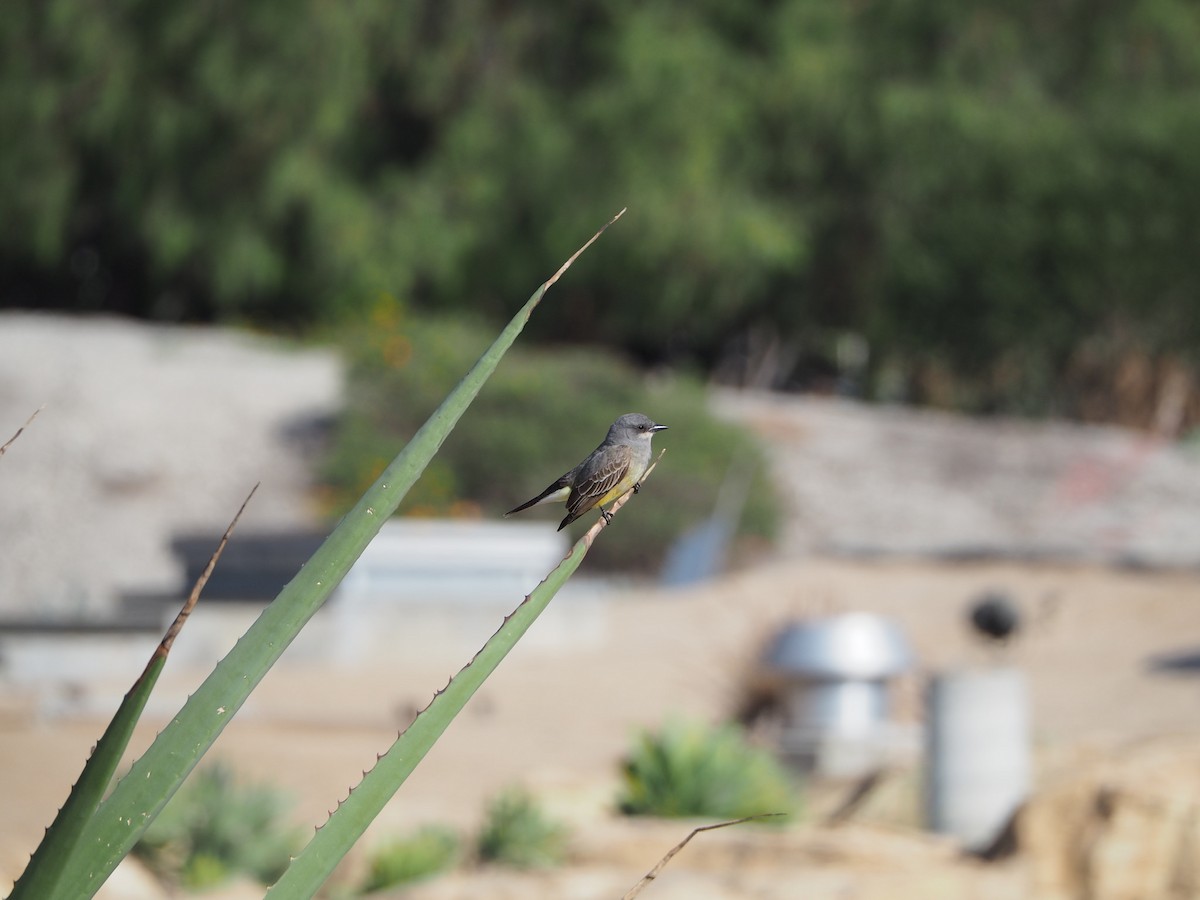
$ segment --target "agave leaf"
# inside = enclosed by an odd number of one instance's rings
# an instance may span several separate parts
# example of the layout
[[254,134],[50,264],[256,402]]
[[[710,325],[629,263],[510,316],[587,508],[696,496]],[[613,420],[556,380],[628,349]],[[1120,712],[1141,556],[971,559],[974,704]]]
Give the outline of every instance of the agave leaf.
[[[581,563],[597,535],[609,523],[602,517],[576,543],[568,555],[515,609],[469,663],[442,689],[382,756],[300,852],[293,859],[288,869],[267,893],[268,900],[306,900],[314,895],[336,866],[400,787],[479,687],[487,679]],[[632,494],[631,490],[611,508],[614,515]],[[657,459],[642,477],[643,485],[657,464]]]
[[183,606],[153,653],[149,662],[124,698],[86,763],[83,771],[10,894],[9,900],[36,900],[53,896],[63,881],[67,863],[79,842],[87,823],[99,804],[123,756],[142,712],[164,666],[173,643],[193,609],[236,525],[258,486],[254,486],[226,530]]
[[281,654],[334,590],[416,481],[518,335],[547,290],[624,210],[581,247],[557,272],[535,292],[483,355],[301,569],[225,656],[90,819],[77,851],[68,861],[62,889],[48,900],[91,898],[156,817]]

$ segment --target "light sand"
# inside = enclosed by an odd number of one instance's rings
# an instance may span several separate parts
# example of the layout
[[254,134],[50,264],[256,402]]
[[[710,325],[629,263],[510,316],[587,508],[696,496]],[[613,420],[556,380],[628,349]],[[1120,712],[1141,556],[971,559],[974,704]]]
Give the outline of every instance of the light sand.
[[[617,763],[633,731],[679,713],[717,719],[731,707],[743,668],[770,629],[790,617],[858,608],[894,616],[906,630],[925,671],[995,661],[995,654],[978,646],[962,623],[966,600],[986,588],[1004,588],[1026,609],[1040,611],[1041,619],[1008,656],[1030,675],[1036,738],[1044,763],[1052,768],[1056,748],[1107,747],[1142,736],[1200,730],[1200,679],[1151,673],[1145,663],[1154,654],[1200,647],[1200,617],[1195,606],[1200,580],[1192,576],[1135,574],[1095,568],[1031,567],[1007,564],[933,565],[912,562],[862,563],[812,561],[766,566],[684,592],[638,591],[612,600],[607,636],[598,646],[555,650],[518,648],[463,712],[376,823],[376,835],[425,821],[473,825],[489,795],[516,781],[546,792],[564,814],[586,818],[610,803]],[[316,825],[391,741],[406,710],[424,702],[465,659],[409,661],[397,658],[386,670],[352,673],[284,667],[269,674],[245,711],[223,734],[213,752],[252,779],[275,782],[293,794],[297,820]],[[0,727],[0,786],[7,815],[0,817],[0,867],[18,869],[75,777],[102,722],[36,722],[20,714],[20,703],[10,695]],[[177,673],[166,689],[178,689],[199,673]],[[140,748],[153,736],[150,725],[137,735]]]

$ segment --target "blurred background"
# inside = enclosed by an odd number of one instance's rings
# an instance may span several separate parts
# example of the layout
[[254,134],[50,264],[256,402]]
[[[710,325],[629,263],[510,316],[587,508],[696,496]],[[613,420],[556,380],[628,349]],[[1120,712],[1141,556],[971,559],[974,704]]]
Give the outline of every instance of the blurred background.
[[[632,850],[681,839],[681,823],[629,837],[618,809],[644,811],[636,773],[639,728],[670,747],[745,742],[800,783],[793,826],[743,837],[728,829],[652,896],[776,896],[728,862],[754,853],[781,896],[892,896],[932,896],[917,867],[968,897],[1197,897],[1195,773],[1166,780],[1192,799],[1154,818],[1166,790],[1143,771],[1200,771],[1200,618],[1191,606],[1200,580],[1200,11],[1193,3],[771,2],[508,4],[483,0],[158,4],[12,0],[0,23],[0,441],[41,410],[0,461],[0,788],[19,811],[0,834],[0,876],[17,874],[113,709],[250,487],[262,483],[149,712],[142,746],[440,402],[529,294],[620,208],[629,210],[556,285],[370,555],[264,683],[216,749],[229,766],[204,784],[211,795],[246,777],[291,793],[290,822],[312,826],[566,549],[556,513],[498,520],[592,450],[616,415],[638,410],[671,427],[654,442],[669,451],[646,489],[598,540],[581,574],[380,820],[373,848],[415,828],[451,828],[403,850],[455,869],[411,896],[571,896],[567,871],[608,867],[603,896],[618,895],[658,859]],[[538,802],[575,826],[555,868],[477,873],[464,837]],[[176,846],[149,867],[170,883],[225,884],[226,870],[164,863],[203,855]],[[390,889],[365,849],[337,890]],[[1007,747],[993,770],[961,771],[981,746]],[[1001,720],[972,724],[965,709],[1000,709]]]

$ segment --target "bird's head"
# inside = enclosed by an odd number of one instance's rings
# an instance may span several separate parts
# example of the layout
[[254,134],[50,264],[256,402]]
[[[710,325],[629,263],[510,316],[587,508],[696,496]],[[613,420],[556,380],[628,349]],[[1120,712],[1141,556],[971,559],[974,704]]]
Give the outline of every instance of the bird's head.
[[608,439],[644,440],[648,442],[655,432],[668,429],[668,426],[655,423],[651,418],[639,413],[624,414],[614,422],[609,431]]

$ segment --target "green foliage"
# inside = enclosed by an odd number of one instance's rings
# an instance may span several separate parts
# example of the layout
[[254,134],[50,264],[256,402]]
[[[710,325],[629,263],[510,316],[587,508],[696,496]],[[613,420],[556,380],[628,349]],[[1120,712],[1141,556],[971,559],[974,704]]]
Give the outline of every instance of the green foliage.
[[[879,150],[874,187],[880,290],[871,301],[870,335],[883,354],[904,360],[915,380],[916,395],[978,410],[1080,413],[1082,387],[1067,381],[1073,360],[1089,339],[1131,329],[1133,350],[1195,350],[1200,331],[1177,318],[1200,288],[1200,269],[1181,261],[1200,226],[1191,197],[1200,187],[1200,169],[1194,165],[1200,132],[1184,109],[1200,97],[1197,8],[1180,3],[1131,3],[1103,11],[1072,5],[1049,8],[978,1],[954,5],[870,3],[859,21],[863,47],[872,62],[873,125]],[[949,396],[934,385],[949,379],[958,383]]]
[[[742,454],[759,468],[743,518],[742,534],[767,538],[774,533],[777,513],[759,451],[746,434],[714,420],[706,409],[704,390],[695,380],[678,376],[646,377],[616,357],[589,349],[513,351],[401,508],[402,513],[425,515],[499,515],[537,493],[593,450],[619,414],[640,410],[671,429],[655,438],[655,446],[668,451],[647,492],[591,552],[598,565],[649,570],[661,563],[666,546],[688,526],[712,513],[716,494],[733,458]],[[486,332],[464,320],[407,315],[391,304],[378,307],[369,327],[349,332],[344,342],[352,359],[347,400],[324,471],[335,513],[377,475],[379,467],[418,426],[484,342]],[[550,513],[532,511],[523,515],[562,518],[563,509],[555,505]],[[594,523],[587,515],[570,527],[576,535]]]
[[714,728],[677,721],[669,723],[657,734],[643,731],[623,765],[623,789],[617,803],[622,812],[631,815],[732,819],[768,813],[793,813],[796,807],[796,791],[788,774],[769,752],[749,745],[740,731],[733,724]]
[[0,222],[5,222],[0,257],[19,270],[31,263],[43,271],[64,305],[134,311],[166,318],[209,316],[302,319],[318,314],[318,304],[335,304],[390,251],[370,240],[388,233],[370,227],[377,210],[356,185],[343,160],[346,141],[359,126],[373,79],[373,42],[363,34],[385,21],[402,33],[403,24],[380,3],[355,4],[354,8],[302,1],[264,4],[234,17],[215,3],[169,9],[139,1],[109,6],[69,0],[14,4],[0,25],[0,128],[11,137],[0,159]]
[[460,856],[460,840],[456,832],[448,828],[436,826],[426,826],[407,838],[394,840],[375,850],[371,856],[369,874],[363,890],[370,892],[423,879],[452,867]]
[[[941,399],[932,382],[946,374],[959,386],[950,395],[973,407],[1078,411],[1079,388],[1062,380],[1081,342],[1122,331],[1137,352],[1195,354],[1200,343],[1200,119],[1200,6],[1181,0],[1088,4],[784,1],[773,3],[594,2],[532,7],[485,0],[336,4],[281,0],[233,17],[219,4],[91,4],[75,0],[11,0],[0,26],[0,276],[0,302],[133,311],[144,315],[299,323],[355,318],[385,289],[438,312],[466,310],[492,317],[605,214],[625,202],[632,212],[601,261],[585,261],[573,294],[533,325],[541,337],[618,347],[641,361],[682,361],[783,385],[830,366],[825,335],[849,331],[869,339],[874,390],[885,373],[919,398]],[[768,333],[786,352],[767,360],[742,359],[754,335]]]
[[239,784],[229,768],[216,763],[200,771],[180,789],[147,830],[133,851],[158,873],[191,889],[200,889],[219,883],[235,873],[247,874],[264,883],[272,883],[286,868],[292,853],[302,844],[302,833],[286,824],[288,802],[283,794],[270,786]]
[[561,863],[565,856],[567,836],[565,827],[549,819],[529,794],[519,789],[509,789],[491,800],[478,840],[478,853],[481,860],[519,868],[533,868],[550,867]]

